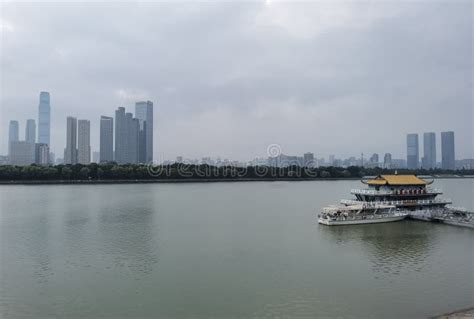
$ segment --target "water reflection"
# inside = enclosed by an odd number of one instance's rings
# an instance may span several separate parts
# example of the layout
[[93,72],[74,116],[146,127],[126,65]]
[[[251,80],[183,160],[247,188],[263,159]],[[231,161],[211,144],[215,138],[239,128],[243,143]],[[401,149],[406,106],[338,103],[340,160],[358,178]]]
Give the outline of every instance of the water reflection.
[[398,275],[405,270],[420,272],[428,265],[427,260],[437,244],[436,231],[433,230],[434,225],[420,222],[406,221],[401,222],[369,225],[357,225],[333,227],[320,227],[322,232],[330,238],[332,242],[339,246],[347,246],[354,247],[364,253],[370,260],[375,276],[384,275]]
[[[154,208],[153,195],[149,188],[144,187],[139,194],[129,194],[121,198],[114,198],[113,203],[104,200],[100,206],[99,213],[97,243],[101,254],[105,257],[106,269],[114,269],[130,273],[135,279],[139,279],[145,275],[150,274],[153,270],[155,265],[158,261],[158,242],[157,237],[159,229],[157,225],[154,225],[154,217],[157,213]],[[129,200],[131,196],[134,200]]]
[[25,246],[29,248],[27,254],[33,265],[33,273],[38,283],[42,284],[47,283],[49,278],[54,274],[51,263],[51,255],[49,237],[49,229],[50,227],[47,216],[41,214],[30,221],[35,225],[34,229],[26,239],[29,243]]

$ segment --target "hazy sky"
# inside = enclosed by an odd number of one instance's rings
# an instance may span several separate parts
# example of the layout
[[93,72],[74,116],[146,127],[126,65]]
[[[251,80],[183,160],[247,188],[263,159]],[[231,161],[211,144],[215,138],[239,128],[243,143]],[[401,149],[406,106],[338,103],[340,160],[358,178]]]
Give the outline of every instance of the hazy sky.
[[20,120],[20,138],[24,139],[25,119],[37,117],[39,91],[51,92],[52,120],[52,150],[61,158],[65,142],[66,115],[91,120],[92,150],[98,150],[99,116],[112,116],[119,105],[133,111],[136,100],[153,100],[155,108],[155,158],[219,156],[237,159],[250,159],[256,156],[266,156],[267,144],[281,144],[284,153],[298,155],[310,150],[319,157],[334,154],[341,158],[352,155],[392,152],[395,158],[404,158],[406,133],[432,131],[437,132],[438,154],[441,130],[454,130],[456,134],[456,154],[458,158],[473,157],[473,5],[471,1],[444,1],[298,2],[259,1],[253,2],[159,3],[56,3],[42,4],[3,2],[1,6],[1,35],[0,154],[6,154],[9,119]]

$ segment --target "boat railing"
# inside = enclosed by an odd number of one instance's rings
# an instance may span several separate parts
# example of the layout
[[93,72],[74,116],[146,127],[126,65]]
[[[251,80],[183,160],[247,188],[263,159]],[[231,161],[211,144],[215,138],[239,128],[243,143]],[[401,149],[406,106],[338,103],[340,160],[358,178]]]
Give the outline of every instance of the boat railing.
[[426,190],[412,189],[389,190],[384,190],[362,189],[351,189],[351,193],[353,194],[370,195],[399,195],[403,196],[403,195],[407,196],[420,195],[425,195],[442,194],[442,191],[440,189],[432,188],[427,188]]
[[[394,206],[403,205],[411,205],[409,204],[418,205],[443,204],[448,204],[452,203],[451,199],[447,198],[438,198],[440,199],[412,200],[407,200],[385,201],[379,201],[373,202],[373,205],[379,204],[386,205],[396,205]],[[372,202],[367,202],[355,200],[344,200],[345,199],[341,200],[341,204],[349,205],[366,204],[368,203],[372,204]]]

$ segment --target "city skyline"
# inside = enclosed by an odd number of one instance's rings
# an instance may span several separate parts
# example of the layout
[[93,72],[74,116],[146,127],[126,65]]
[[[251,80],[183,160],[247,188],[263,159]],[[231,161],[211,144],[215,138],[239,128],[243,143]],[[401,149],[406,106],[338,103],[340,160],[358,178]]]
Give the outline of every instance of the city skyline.
[[[281,144],[287,154],[300,154],[310,151],[324,155],[333,154],[344,157],[353,155],[391,152],[395,158],[403,158],[405,153],[405,134],[409,132],[429,132],[456,131],[456,153],[459,158],[471,158],[473,149],[472,76],[472,3],[406,3],[396,6],[386,2],[369,5],[364,3],[304,3],[292,5],[284,3],[209,3],[198,5],[183,3],[178,11],[172,5],[147,3],[93,4],[36,4],[2,3],[2,54],[1,136],[8,136],[8,121],[15,118],[23,124],[28,118],[37,119],[38,91],[51,92],[51,150],[60,155],[65,146],[66,116],[71,115],[91,121],[91,149],[99,150],[100,115],[112,116],[118,105],[133,111],[136,101],[154,101],[154,158],[172,159],[179,155],[188,157],[219,156],[244,160],[256,156],[264,156],[267,144]],[[75,33],[86,15],[89,33]],[[1,139],[0,154],[7,154],[7,137]],[[146,43],[146,49],[136,50],[137,36],[140,43]],[[170,28],[167,21],[179,24],[179,29]],[[108,20],[101,19],[107,13]]]
[[[119,106],[115,112],[115,117],[117,117],[117,111],[123,111],[123,119],[125,124],[118,124],[128,126],[123,130],[121,139],[125,139],[127,144],[135,140],[135,144],[133,154],[126,154],[123,160],[119,158],[118,163],[150,163],[149,157],[153,152],[148,152],[149,148],[149,140],[145,137],[154,136],[153,121],[149,132],[145,124],[147,120],[153,119],[153,102],[147,101],[145,102],[135,102],[135,114],[128,112],[125,113],[126,108]],[[408,168],[414,169],[419,167],[426,168],[432,168],[439,167],[442,162],[435,159],[443,157],[443,142],[442,135],[446,133],[453,133],[452,142],[452,154],[449,165],[445,164],[445,167],[455,167],[454,161],[461,159],[470,159],[470,157],[461,157],[457,156],[454,150],[454,132],[450,131],[446,132],[441,132],[440,147],[436,146],[436,132],[424,132],[420,142],[418,133],[410,133],[406,135],[406,151],[405,155]],[[88,127],[87,136],[88,143],[87,146],[89,150],[88,155],[84,155],[86,145],[83,143],[83,155],[88,159],[82,159],[83,164],[92,162],[92,154],[96,152],[100,153],[102,137],[109,146],[103,149],[109,152],[108,158],[110,158],[110,148],[112,148],[112,158],[114,158],[117,136],[117,121],[114,122],[114,117],[100,116],[98,140],[94,143],[90,136],[91,135],[90,120],[81,120],[87,122]],[[9,120],[9,131],[8,144],[13,135],[13,141],[24,141],[31,142],[36,140],[36,122],[32,119],[27,119],[25,125],[25,130],[24,139],[20,138],[19,130],[20,126],[19,121],[15,120]],[[165,157],[161,156],[154,161],[172,161],[178,157],[182,157],[185,152],[181,152],[174,156]],[[333,161],[336,155],[332,154],[325,154],[312,150],[306,150],[306,152],[329,158],[329,162]],[[372,154],[372,158],[366,158],[366,161],[373,162],[373,156],[378,156],[375,162],[385,165],[385,159],[381,162],[378,158],[379,153],[383,155],[386,150],[381,152],[367,153],[365,154]],[[49,100],[50,96],[49,92],[43,92],[40,92],[40,108],[39,113],[41,117],[41,108],[43,96],[47,95],[48,107],[48,112],[50,112]],[[112,120],[104,130],[108,130],[109,137],[103,137],[103,120],[108,121]],[[76,137],[76,162],[79,162],[79,136]],[[251,161],[261,157],[261,155],[253,155],[255,156],[243,159],[239,159],[239,161]],[[203,154],[193,158],[207,158],[210,154]],[[99,144],[98,150],[92,149],[92,144]],[[345,159],[354,157],[354,154],[348,154]],[[410,164],[409,153],[412,153],[412,164]],[[210,156],[216,158],[227,157],[218,155]],[[388,155],[392,158],[394,152],[389,152]],[[403,159],[403,155],[397,156],[399,160]],[[76,134],[79,135],[79,128],[76,128]],[[136,131],[131,137],[127,134]],[[133,125],[134,130],[130,129],[129,125]],[[63,162],[67,158],[64,155]],[[70,117],[68,115],[66,123]],[[38,126],[38,136],[40,129]],[[413,167],[413,163],[418,163],[414,166]],[[109,136],[112,132],[112,138]],[[69,135],[66,140],[70,139]],[[123,146],[119,145],[119,149]]]
[[[135,163],[153,163],[145,158],[150,154],[147,141],[149,135],[153,136],[153,122],[151,122],[151,132],[147,131],[147,121],[153,118],[153,101],[135,102],[135,114],[126,111],[125,107],[118,107],[115,113],[116,120],[114,125],[114,117],[100,116],[99,150],[104,149],[105,153],[102,157],[99,152],[92,150],[90,134],[90,120],[78,120],[72,116],[67,116],[66,145],[63,158],[56,158],[61,162],[69,164],[88,164],[92,162],[109,162],[114,161],[120,164]],[[320,154],[309,151],[300,156],[283,154],[280,144],[271,144],[279,147],[279,155],[297,162],[301,165],[308,162],[307,156],[314,158],[319,165],[349,166],[353,165],[392,168],[401,168],[406,167],[410,169],[425,168],[434,168],[455,169],[457,161],[472,159],[456,157],[454,131],[441,132],[440,147],[436,147],[436,132],[424,132],[422,142],[419,143],[418,133],[410,133],[406,135],[406,160],[399,158],[393,159],[397,163],[392,166],[392,153],[385,153],[383,161],[379,160],[379,153],[375,152],[368,158],[364,159],[364,152],[359,158],[352,155],[345,158],[338,158],[333,154],[328,155],[328,163]],[[51,147],[44,143],[35,143],[35,121],[29,118],[26,122],[24,140],[19,140],[19,122],[15,120],[10,120],[8,142],[10,146],[13,141],[27,142],[33,145],[34,152],[33,157],[36,163],[44,163],[39,159],[38,151],[45,152],[44,145],[48,148],[48,156],[54,157],[54,153],[49,153]],[[264,157],[255,156],[244,160],[224,159],[234,163],[257,162]],[[160,157],[154,161],[168,163],[184,157],[178,154],[174,159]],[[207,159],[223,157],[206,155],[201,158],[204,163]],[[441,162],[437,161],[436,149],[441,149]],[[40,92],[40,100],[45,93],[49,97],[49,92]],[[97,160],[93,160],[92,155],[98,153]],[[272,156],[267,150],[269,162]],[[191,161],[196,162],[196,157]],[[119,141],[118,146],[115,141]]]

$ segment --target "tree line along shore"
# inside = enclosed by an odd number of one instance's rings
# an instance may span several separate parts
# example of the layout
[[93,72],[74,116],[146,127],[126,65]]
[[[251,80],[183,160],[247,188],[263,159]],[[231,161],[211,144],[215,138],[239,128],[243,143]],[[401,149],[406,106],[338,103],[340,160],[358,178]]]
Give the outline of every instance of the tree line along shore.
[[24,166],[16,166],[6,165],[0,166],[0,183],[34,183],[43,181],[49,183],[60,182],[64,183],[69,182],[109,182],[146,181],[150,182],[169,181],[231,181],[240,180],[244,181],[265,180],[281,180],[356,179],[366,176],[374,176],[382,174],[405,174],[428,175],[439,177],[461,177],[474,176],[474,170],[470,169],[455,170],[431,169],[419,169],[415,170],[371,168],[352,166],[346,168],[338,167],[310,167],[290,166],[286,167],[258,166],[237,167],[233,166],[224,166],[194,165],[177,163],[169,165],[119,165],[114,163],[100,164],[93,163],[88,165],[77,164],[73,165],[65,165],[43,166],[36,165]]

